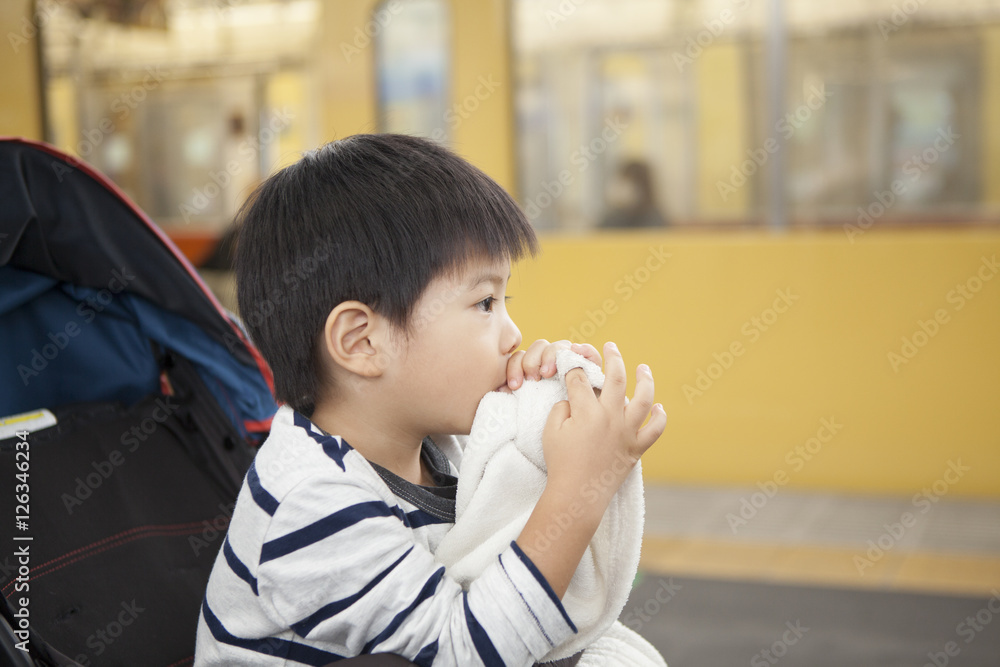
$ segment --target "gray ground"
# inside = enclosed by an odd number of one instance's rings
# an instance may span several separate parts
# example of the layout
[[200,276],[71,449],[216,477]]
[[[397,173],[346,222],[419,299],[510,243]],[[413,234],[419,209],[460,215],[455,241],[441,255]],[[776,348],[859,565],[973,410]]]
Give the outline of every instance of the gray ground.
[[727,667],[731,665],[802,667],[1000,667],[1000,591],[993,597],[976,598],[692,579],[645,574],[637,584],[621,617],[625,624],[638,631],[659,649],[670,667]]

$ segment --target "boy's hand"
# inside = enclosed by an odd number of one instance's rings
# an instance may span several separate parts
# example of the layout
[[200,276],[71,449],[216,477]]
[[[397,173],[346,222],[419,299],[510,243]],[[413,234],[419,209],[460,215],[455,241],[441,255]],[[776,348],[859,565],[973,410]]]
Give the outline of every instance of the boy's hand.
[[[557,403],[552,409],[543,434],[544,454],[548,470],[549,480],[568,490],[580,489],[581,485],[599,479],[603,489],[602,500],[609,501],[639,459],[660,436],[664,430],[667,418],[661,404],[653,405],[654,385],[650,369],[644,364],[638,367],[634,398],[626,401],[626,375],[624,362],[616,346],[609,342],[605,346],[605,383],[599,399],[594,393],[584,373],[573,368],[567,375],[567,389],[569,400]],[[613,473],[614,479],[611,484],[605,483],[607,470]],[[643,426],[648,415],[650,420]]]
[[[541,497],[517,540],[518,544],[543,575],[559,598],[563,598],[575,571],[612,498],[641,456],[660,436],[666,424],[666,415],[661,405],[653,405],[653,378],[647,366],[639,365],[633,401],[626,402],[626,377],[624,363],[615,345],[608,342],[605,346],[605,384],[599,399],[594,393],[584,372],[579,369],[570,370],[566,375],[569,400],[557,403],[551,411],[543,433],[544,455],[547,467],[547,482]],[[649,423],[642,425],[650,414]]]
[[527,350],[519,350],[512,354],[508,361],[507,370],[508,387],[512,390],[519,388],[525,379],[538,380],[551,377],[556,374],[556,353],[561,349],[568,349],[601,366],[602,360],[599,353],[591,344],[576,344],[566,340],[562,340],[551,343],[544,339],[540,339],[532,343]]

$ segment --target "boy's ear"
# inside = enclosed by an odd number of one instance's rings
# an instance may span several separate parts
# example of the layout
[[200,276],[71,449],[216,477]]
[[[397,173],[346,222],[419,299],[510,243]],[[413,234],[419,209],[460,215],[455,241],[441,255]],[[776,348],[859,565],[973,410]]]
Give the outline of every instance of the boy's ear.
[[341,368],[360,376],[373,378],[381,375],[385,366],[384,362],[387,322],[364,303],[357,301],[347,301],[339,304],[328,314],[324,329],[324,344],[327,355]]

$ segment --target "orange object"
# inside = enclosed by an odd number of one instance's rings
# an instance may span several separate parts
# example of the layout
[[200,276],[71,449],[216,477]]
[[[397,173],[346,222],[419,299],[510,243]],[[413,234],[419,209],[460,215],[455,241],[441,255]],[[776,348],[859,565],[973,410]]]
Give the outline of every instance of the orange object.
[[173,230],[168,228],[163,230],[171,239],[194,266],[199,267],[211,256],[219,242],[220,237],[217,233],[204,231],[195,231],[184,229]]

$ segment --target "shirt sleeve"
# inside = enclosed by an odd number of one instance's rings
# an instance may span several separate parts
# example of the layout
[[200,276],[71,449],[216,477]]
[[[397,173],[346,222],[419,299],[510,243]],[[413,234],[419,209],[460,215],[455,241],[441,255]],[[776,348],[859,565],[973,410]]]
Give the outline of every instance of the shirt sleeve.
[[513,541],[465,592],[426,548],[416,542],[403,509],[385,502],[374,490],[339,481],[302,483],[282,499],[272,515],[256,571],[260,605],[276,624],[293,630],[296,641],[330,653],[348,656],[376,653],[395,653],[421,665],[449,666],[488,665],[530,665],[577,631],[551,587],[529,558]]

